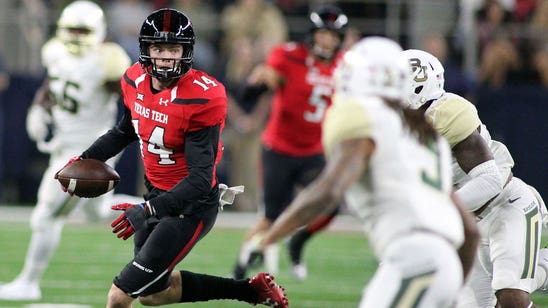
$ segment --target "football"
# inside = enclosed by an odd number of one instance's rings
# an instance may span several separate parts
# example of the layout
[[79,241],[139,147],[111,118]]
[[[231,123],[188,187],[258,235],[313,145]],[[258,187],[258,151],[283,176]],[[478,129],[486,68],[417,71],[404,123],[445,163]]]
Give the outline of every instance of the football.
[[82,159],[72,163],[60,170],[57,175],[57,179],[68,192],[82,198],[93,198],[104,194],[113,189],[120,182],[120,176],[112,167],[101,161],[93,159]]

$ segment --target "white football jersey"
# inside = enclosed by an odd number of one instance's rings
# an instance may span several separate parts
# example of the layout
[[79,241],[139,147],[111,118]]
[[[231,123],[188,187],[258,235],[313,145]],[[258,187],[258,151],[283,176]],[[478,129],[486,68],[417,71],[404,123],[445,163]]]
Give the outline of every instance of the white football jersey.
[[443,138],[439,138],[428,146],[422,145],[403,123],[402,116],[377,97],[363,97],[359,99],[352,99],[347,97],[335,96],[333,105],[327,113],[323,128],[323,142],[328,159],[334,144],[341,141],[356,138],[371,138],[375,144],[375,149],[371,157],[367,170],[345,195],[348,205],[364,222],[364,228],[377,255],[382,258],[383,253],[388,244],[399,236],[417,230],[438,234],[449,240],[455,247],[459,247],[464,240],[462,220],[450,198],[451,185],[451,155],[449,146]]
[[96,49],[79,56],[70,53],[62,42],[53,38],[42,47],[42,61],[48,72],[50,97],[55,101],[52,110],[54,129],[54,138],[52,142],[56,148],[62,148],[68,145],[74,146],[79,144],[85,148],[115,124],[117,113],[116,103],[119,96],[108,91],[105,86],[106,81],[119,81],[130,64],[130,60],[126,53],[119,45],[112,43],[103,43]]
[[[502,179],[505,181],[514,165],[514,161],[506,146],[502,143],[491,139],[490,134],[485,125],[481,123],[477,110],[473,104],[467,100],[457,95],[450,93],[445,93],[442,97],[433,102],[427,109],[425,113],[426,118],[442,136],[444,136],[452,147],[466,138],[481,125],[480,134],[486,141],[494,157]],[[460,167],[453,157],[453,182],[458,189],[471,179]]]

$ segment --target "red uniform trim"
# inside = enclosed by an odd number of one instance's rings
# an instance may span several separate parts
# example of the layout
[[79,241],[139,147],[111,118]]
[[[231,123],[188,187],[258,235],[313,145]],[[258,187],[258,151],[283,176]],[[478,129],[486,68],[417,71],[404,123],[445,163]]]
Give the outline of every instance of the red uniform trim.
[[163,30],[164,32],[168,32],[170,27],[171,12],[170,10],[166,10],[165,12],[164,10],[164,15]]
[[200,222],[192,237],[188,243],[186,244],[173,261],[169,265],[167,269],[170,271],[186,256],[198,240],[199,236],[200,235],[202,231],[204,226],[203,221],[200,221]]

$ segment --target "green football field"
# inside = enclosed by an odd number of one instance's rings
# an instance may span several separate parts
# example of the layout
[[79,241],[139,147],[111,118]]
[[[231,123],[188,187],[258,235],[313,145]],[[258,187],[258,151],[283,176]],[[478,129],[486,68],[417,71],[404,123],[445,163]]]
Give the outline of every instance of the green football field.
[[[107,292],[113,278],[131,257],[132,245],[113,236],[106,224],[72,224],[65,225],[62,242],[45,274],[42,284],[43,300],[31,304],[31,302],[0,301],[0,307],[70,307],[69,304],[93,307],[104,307]],[[287,253],[284,246],[281,250],[280,271],[275,280],[285,287],[290,301],[290,307],[338,308],[357,307],[362,287],[375,270],[376,262],[368,248],[366,239],[359,233],[328,232],[316,237],[309,245],[306,254],[309,271],[309,279],[304,283],[295,282],[289,275],[287,267]],[[236,256],[244,231],[243,229],[227,229],[216,227],[176,268],[215,275],[228,276]],[[0,281],[5,282],[10,280],[21,270],[30,234],[29,224],[23,223],[1,222],[0,227]],[[180,304],[189,307],[252,307],[246,303],[234,301],[211,301],[206,303]],[[548,295],[535,294],[535,304],[539,307],[548,307]],[[134,307],[143,307],[137,303]]]

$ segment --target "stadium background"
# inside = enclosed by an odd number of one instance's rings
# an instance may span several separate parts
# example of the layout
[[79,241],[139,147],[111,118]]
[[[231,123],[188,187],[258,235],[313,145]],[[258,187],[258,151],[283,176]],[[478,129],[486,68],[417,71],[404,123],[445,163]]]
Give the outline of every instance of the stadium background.
[[[532,62],[533,52],[529,44],[533,39],[530,29],[536,15],[548,16],[546,0],[512,0],[500,1],[505,11],[505,18],[497,27],[512,29],[508,40],[518,53],[520,65],[511,69],[498,84],[481,78],[481,69],[487,42],[482,41],[482,23],[485,19],[484,3],[495,1],[469,0],[454,1],[448,0],[346,0],[330,2],[338,5],[349,15],[351,27],[360,31],[362,35],[383,35],[397,40],[406,48],[420,48],[427,37],[434,33],[442,36],[448,45],[449,56],[445,63],[447,84],[451,90],[470,98],[477,107],[481,118],[488,126],[494,138],[504,142],[513,154],[516,163],[514,174],[537,188],[546,201],[548,197],[548,187],[546,179],[548,172],[548,122],[548,44],[545,39],[548,28],[546,20],[540,26],[545,38],[535,41],[541,60],[537,66]],[[0,5],[0,54],[6,65],[11,79],[9,87],[0,94],[0,204],[32,205],[35,201],[37,188],[43,171],[47,164],[47,156],[38,152],[25,133],[25,116],[35,91],[43,79],[44,73],[40,63],[40,47],[55,31],[55,22],[61,10],[69,1],[43,0],[1,0]],[[308,31],[307,12],[316,5],[325,1],[288,0],[266,1],[276,5],[282,12],[290,32],[290,39],[302,40]],[[134,145],[127,150],[118,169],[124,180],[117,189],[126,193],[140,193],[141,174],[138,166],[137,149]],[[223,79],[224,58],[218,55],[222,33],[219,23],[208,23],[205,28],[197,28],[198,40],[207,40],[213,51],[208,69],[216,78]],[[209,6],[212,20],[217,20],[226,6],[236,2],[228,0],[192,1],[201,6]],[[153,7],[169,6],[176,7],[187,1],[137,1]],[[108,8],[115,2],[129,1],[96,1],[105,8],[108,17]],[[199,36],[207,31],[207,35]]]

